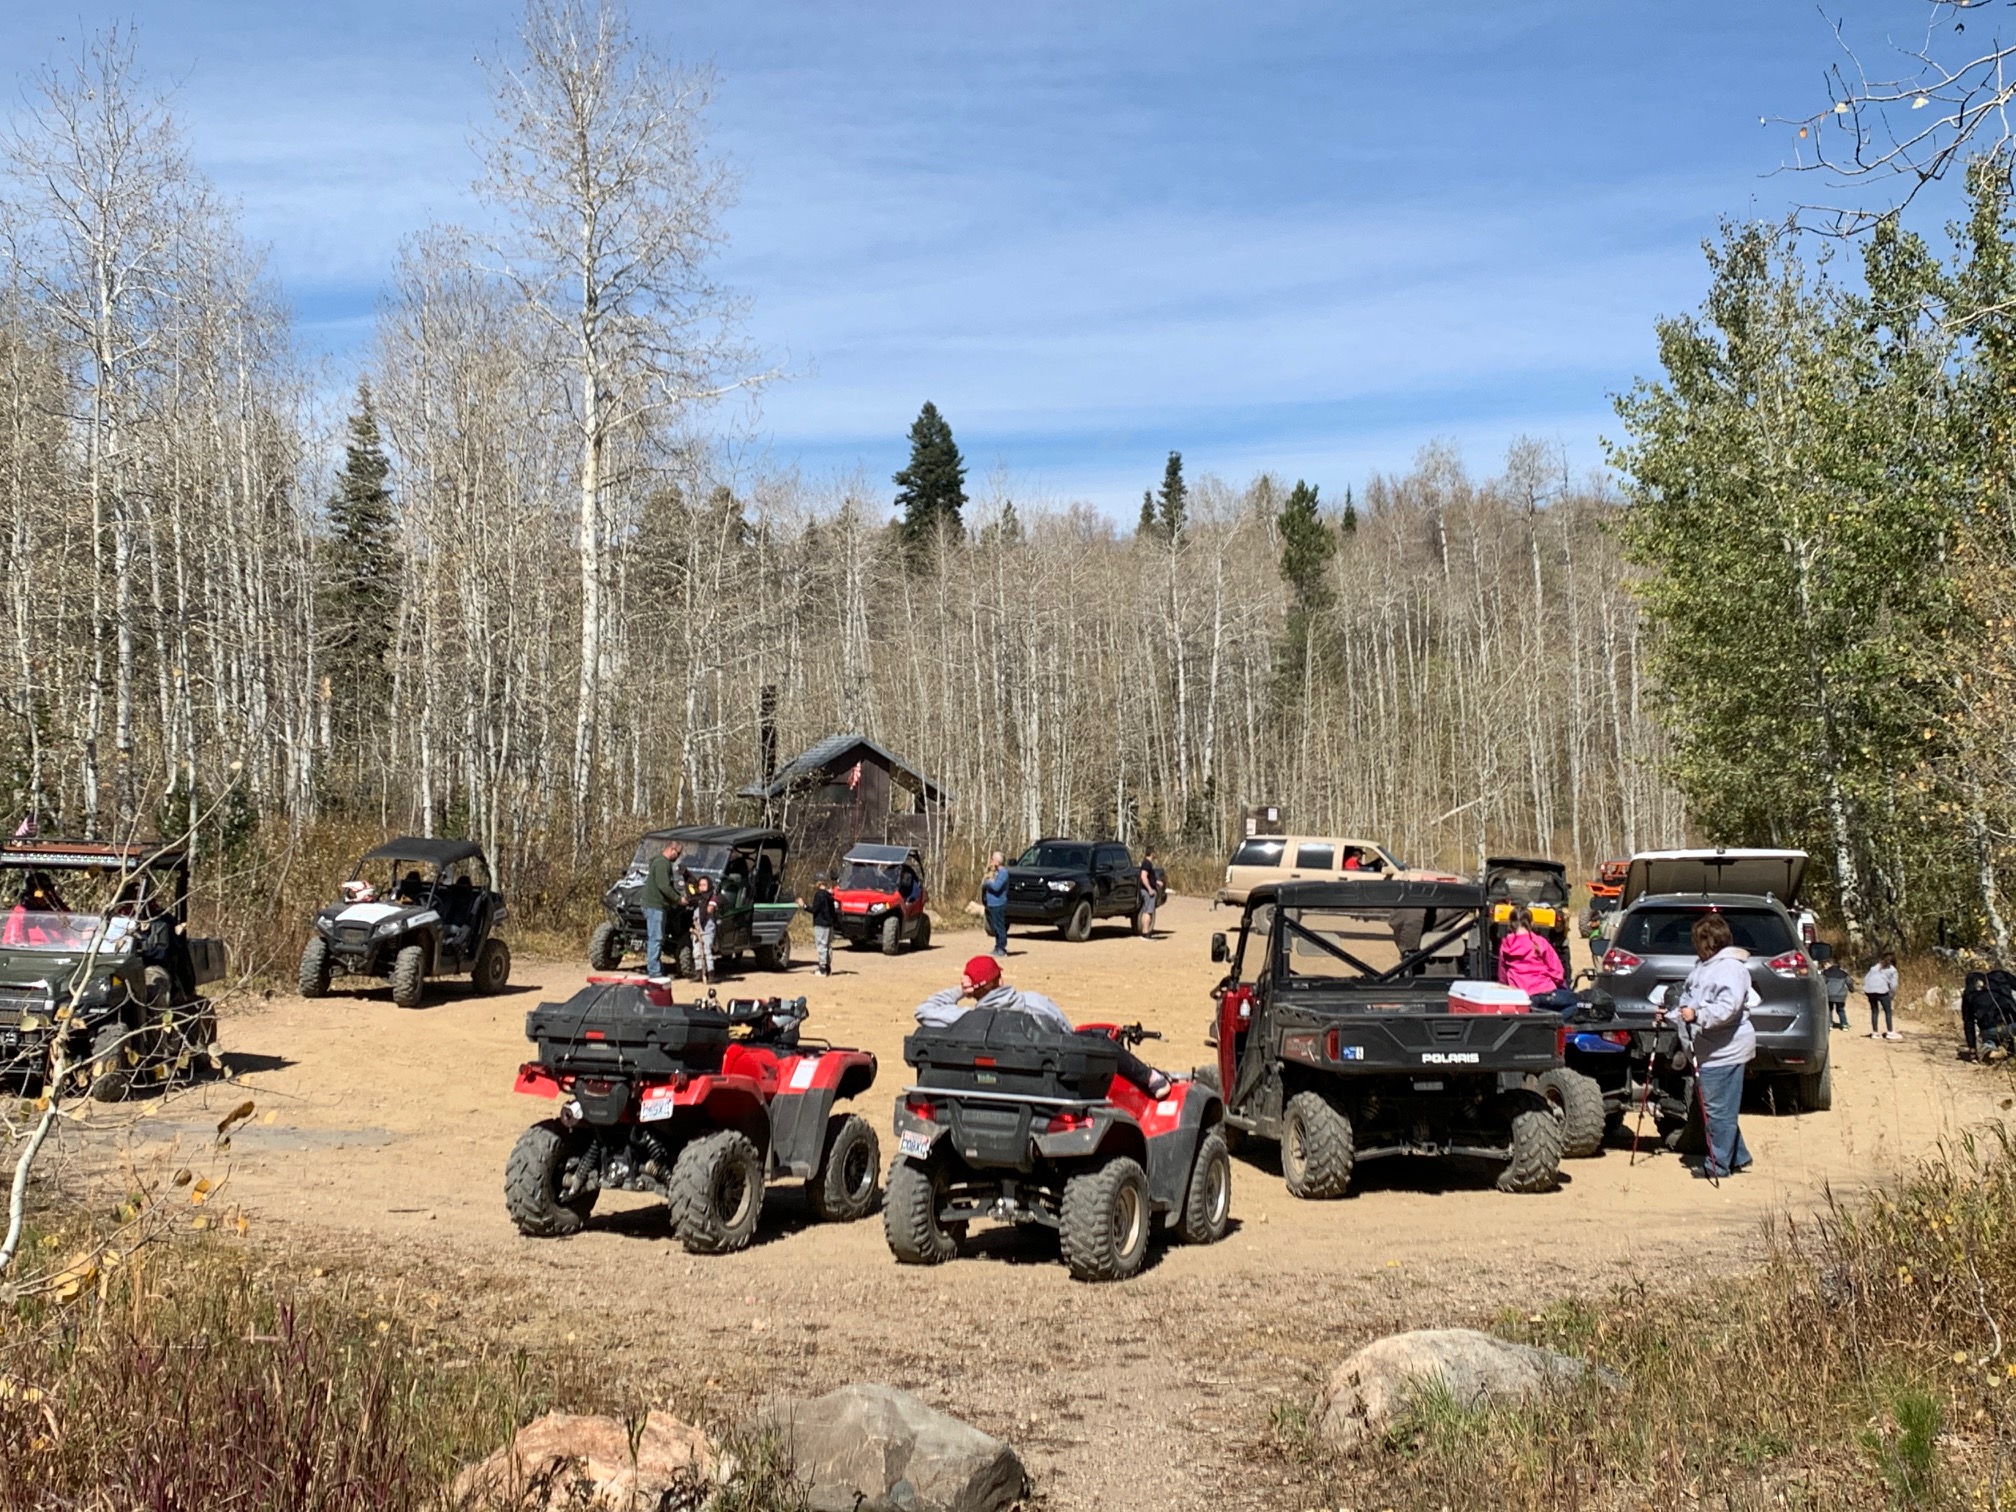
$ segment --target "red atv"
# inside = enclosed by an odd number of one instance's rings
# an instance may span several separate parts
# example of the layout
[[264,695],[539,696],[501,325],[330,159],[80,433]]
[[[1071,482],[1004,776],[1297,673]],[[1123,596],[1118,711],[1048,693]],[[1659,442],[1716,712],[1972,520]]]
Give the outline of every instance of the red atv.
[[843,858],[834,895],[839,912],[838,934],[854,947],[879,944],[885,955],[896,955],[906,943],[913,949],[927,948],[931,937],[921,855],[915,848],[898,845],[856,844]]
[[666,988],[636,976],[599,976],[565,1003],[540,1005],[527,1015],[526,1033],[538,1045],[538,1058],[521,1066],[514,1090],[563,1101],[559,1116],[536,1123],[519,1138],[506,1166],[505,1204],[518,1230],[531,1237],[557,1237],[579,1231],[603,1188],[650,1192],[666,1200],[674,1230],[690,1252],[716,1255],[744,1248],[756,1231],[768,1179],[802,1178],[814,1213],[825,1221],[856,1221],[872,1212],[878,1195],[879,1141],[864,1118],[832,1112],[835,1102],[866,1091],[877,1073],[873,1054],[799,1040],[805,999],[676,1003]]
[[1231,1166],[1221,1126],[1224,1106],[1214,1090],[1189,1078],[1175,1079],[1166,1097],[1155,1102],[1118,1074],[1119,1046],[1157,1037],[1138,1026],[1090,1025],[1075,1034],[1062,1033],[1021,1012],[974,1009],[947,1027],[920,1029],[905,1040],[904,1057],[918,1075],[894,1111],[900,1151],[890,1170],[883,1218],[886,1240],[901,1263],[934,1264],[954,1259],[972,1221],[986,1219],[1054,1228],[1070,1272],[1080,1280],[1121,1280],[1141,1270],[1157,1222],[1191,1243],[1214,1243],[1228,1233]]

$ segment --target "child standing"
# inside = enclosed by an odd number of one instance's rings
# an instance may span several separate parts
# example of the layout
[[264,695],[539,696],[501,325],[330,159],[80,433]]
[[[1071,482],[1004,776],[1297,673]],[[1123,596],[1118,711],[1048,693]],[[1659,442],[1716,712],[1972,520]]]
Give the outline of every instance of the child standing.
[[[1872,1026],[1868,1037],[1899,1041],[1902,1036],[1894,1030],[1893,1005],[1899,982],[1894,953],[1885,950],[1866,974],[1862,985],[1869,1004]],[[1879,1014],[1882,1022],[1882,1033],[1878,1032]]]
[[832,941],[838,920],[839,910],[832,888],[836,880],[835,873],[829,870],[818,875],[810,907],[818,975],[824,977],[831,975]]

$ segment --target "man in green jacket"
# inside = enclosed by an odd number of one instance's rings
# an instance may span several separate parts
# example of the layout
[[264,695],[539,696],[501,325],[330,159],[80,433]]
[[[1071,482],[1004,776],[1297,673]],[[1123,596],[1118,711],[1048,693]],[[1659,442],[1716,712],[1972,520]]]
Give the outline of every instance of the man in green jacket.
[[644,955],[646,974],[657,979],[667,976],[663,956],[668,914],[683,903],[683,890],[678,881],[678,861],[684,850],[678,841],[668,840],[657,857],[651,861],[640,896],[640,904],[645,924],[646,939]]

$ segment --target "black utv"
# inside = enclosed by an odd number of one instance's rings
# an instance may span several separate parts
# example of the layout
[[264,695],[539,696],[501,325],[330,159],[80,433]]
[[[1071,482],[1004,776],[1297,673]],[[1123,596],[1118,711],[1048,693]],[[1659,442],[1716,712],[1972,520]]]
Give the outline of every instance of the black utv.
[[1309,1198],[1341,1198],[1364,1160],[1404,1155],[1469,1157],[1497,1163],[1500,1190],[1537,1193],[1555,1188],[1562,1151],[1561,1117],[1539,1089],[1539,1079],[1561,1065],[1562,1015],[1542,1010],[1492,980],[1485,889],[1471,882],[1281,882],[1252,889],[1236,941],[1213,936],[1212,957],[1231,966],[1216,992],[1219,1066],[1228,1128],[1279,1143],[1282,1170],[1291,1194]]
[[7,908],[0,929],[0,1076],[16,1084],[46,1088],[53,1078],[100,1101],[121,1101],[137,1084],[162,1083],[214,1052],[216,1013],[201,988],[225,976],[224,943],[188,933],[189,872],[186,851],[167,844],[18,838],[0,847],[0,901]]
[[299,991],[308,999],[326,996],[334,978],[349,975],[388,981],[394,1003],[405,1008],[420,1005],[428,978],[468,975],[478,996],[498,993],[508,984],[511,952],[495,931],[507,915],[505,900],[495,888],[483,849],[473,841],[404,837],[384,843],[366,854],[342,889],[343,898],[320,911],[299,962]]
[[[798,909],[782,882],[790,842],[781,830],[760,827],[688,826],[650,831],[640,837],[627,868],[604,894],[607,919],[592,932],[588,948],[588,964],[599,973],[615,970],[629,954],[641,955],[647,938],[640,899],[651,861],[672,841],[683,847],[676,866],[690,879],[706,878],[719,893],[714,951],[717,968],[733,965],[744,952],[751,953],[759,970],[784,971],[790,967],[789,925]],[[690,934],[691,910],[674,909],[666,924],[665,951],[675,958],[678,976],[697,977]]]

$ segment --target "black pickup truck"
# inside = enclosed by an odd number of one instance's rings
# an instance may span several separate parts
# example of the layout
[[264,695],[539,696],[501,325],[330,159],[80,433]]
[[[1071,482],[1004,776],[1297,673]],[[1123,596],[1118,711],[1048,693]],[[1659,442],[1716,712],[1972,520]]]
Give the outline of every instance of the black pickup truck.
[[1503,1163],[1495,1184],[1507,1192],[1553,1190],[1563,1149],[1560,1116],[1535,1085],[1539,1077],[1561,1064],[1562,1015],[1530,1010],[1521,999],[1504,1008],[1473,1001],[1492,997],[1486,892],[1474,883],[1386,882],[1292,882],[1260,886],[1250,893],[1236,942],[1214,935],[1211,955],[1231,968],[1216,991],[1218,1070],[1231,1131],[1277,1141],[1287,1188],[1299,1198],[1344,1196],[1358,1162],[1395,1155],[1464,1156]]
[[1088,938],[1095,919],[1117,917],[1127,920],[1134,933],[1141,932],[1141,890],[1138,866],[1124,844],[1045,837],[1034,842],[1008,869],[1009,890],[1006,909],[1009,924],[1042,924],[1057,928],[1066,941],[1081,942]]

